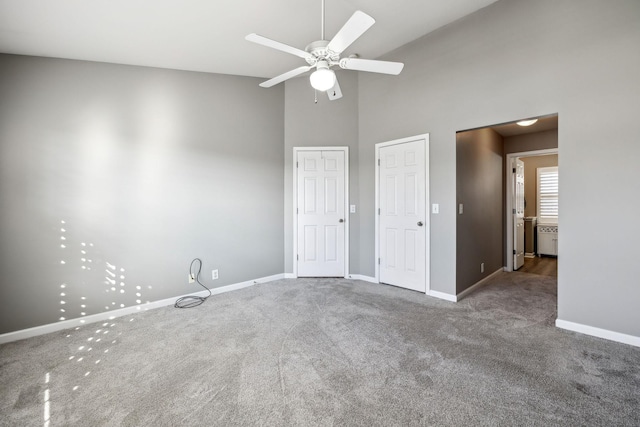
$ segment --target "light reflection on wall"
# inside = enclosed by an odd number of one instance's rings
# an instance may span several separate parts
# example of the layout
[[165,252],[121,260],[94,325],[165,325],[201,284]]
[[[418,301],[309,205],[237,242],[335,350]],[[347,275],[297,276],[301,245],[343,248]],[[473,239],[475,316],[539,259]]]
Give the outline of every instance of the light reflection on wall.
[[120,301],[126,300],[123,296],[126,291],[125,289],[126,285],[124,281],[125,279],[124,272],[124,268],[119,269],[114,265],[108,262],[106,263],[107,267],[107,280],[105,283],[112,286],[105,291],[108,292],[112,292],[115,294],[111,297],[115,299],[112,301],[112,305],[119,308],[123,308],[127,305],[125,303]]
[[[60,308],[60,315],[57,321],[62,321],[72,319],[102,312],[120,309],[137,305],[138,310],[143,309],[138,305],[151,302],[143,299],[143,286],[138,285],[134,288],[127,283],[125,268],[103,259],[92,242],[80,241],[77,235],[70,233],[70,228],[66,221],[60,220],[60,247],[62,254],[60,261],[62,272],[59,284]],[[89,301],[89,297],[95,295],[91,290],[101,281],[99,271],[103,271],[104,292],[110,295],[105,298],[94,298],[93,302]],[[79,323],[86,323],[83,319]],[[153,287],[147,286],[148,290]]]
[[[66,302],[65,300],[66,294],[65,290],[66,286],[66,283],[62,283],[60,286],[61,290],[60,296],[61,298],[60,302],[61,308],[60,307],[61,317],[58,319],[61,321],[66,320],[65,314],[66,312],[65,306]],[[66,222],[63,220],[61,220],[61,226],[60,231],[61,235],[60,238],[61,242],[60,247],[64,251],[66,248],[66,234],[65,236],[66,231],[65,226]],[[62,265],[66,264],[64,257],[65,253],[63,251],[63,258],[60,262]]]

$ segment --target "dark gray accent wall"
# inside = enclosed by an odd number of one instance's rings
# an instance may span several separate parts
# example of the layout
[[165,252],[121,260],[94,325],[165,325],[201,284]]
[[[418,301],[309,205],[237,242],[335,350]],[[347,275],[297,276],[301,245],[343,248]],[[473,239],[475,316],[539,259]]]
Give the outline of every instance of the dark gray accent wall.
[[558,148],[558,130],[556,129],[546,131],[512,136],[504,138],[504,154],[524,152]]
[[339,100],[329,101],[326,93],[317,92],[318,103],[315,103],[314,89],[310,85],[308,75],[285,82],[285,147],[284,160],[285,174],[284,189],[285,205],[284,209],[285,221],[284,272],[293,273],[293,148],[312,146],[349,146],[349,172],[350,204],[356,204],[356,214],[348,214],[350,241],[350,272],[359,273],[358,249],[360,208],[358,201],[358,170],[359,166],[358,149],[358,97],[357,72],[349,71],[337,71],[337,76],[343,95]]
[[[489,128],[457,133],[456,140],[456,203],[463,206],[462,215],[458,210],[456,225],[456,294],[463,291],[502,267],[504,234],[503,218],[504,214],[503,201],[504,190],[503,185],[504,170],[503,139],[501,135]],[[481,263],[484,263],[484,271],[481,271]]]
[[[66,60],[0,55],[0,299],[0,333],[56,322],[62,317],[68,319],[202,290],[186,283],[191,260],[198,256],[204,261],[202,282],[212,287],[283,273],[283,154],[284,92],[282,88],[265,90],[257,86],[260,79]],[[220,279],[212,283],[211,269],[218,268]]]
[[[374,275],[374,143],[428,132],[430,136],[430,199],[440,205],[440,213],[431,215],[431,289],[452,295],[456,293],[456,131],[483,127],[529,117],[559,113],[558,139],[562,193],[571,195],[560,202],[558,293],[558,319],[640,337],[640,287],[635,266],[640,250],[632,236],[640,236],[639,199],[628,195],[637,193],[637,161],[640,157],[640,122],[637,117],[640,106],[640,55],[634,54],[640,44],[640,2],[633,0],[609,2],[583,0],[501,0],[477,12],[404,46],[381,59],[405,62],[403,73],[395,77],[364,73],[359,74],[360,213],[360,268],[362,274]],[[598,204],[593,201],[593,194],[599,194]]]

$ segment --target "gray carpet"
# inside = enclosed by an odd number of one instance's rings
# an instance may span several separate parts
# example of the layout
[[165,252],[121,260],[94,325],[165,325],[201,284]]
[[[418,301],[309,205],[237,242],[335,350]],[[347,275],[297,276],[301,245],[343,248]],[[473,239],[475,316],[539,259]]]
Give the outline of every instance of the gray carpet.
[[0,400],[1,424],[15,426],[50,426],[299,425],[569,425],[640,425],[640,349],[554,328],[556,298],[555,279],[523,273],[501,273],[491,283],[456,305],[395,287],[338,279],[282,280],[212,297],[201,307],[185,310],[164,308],[0,346]]

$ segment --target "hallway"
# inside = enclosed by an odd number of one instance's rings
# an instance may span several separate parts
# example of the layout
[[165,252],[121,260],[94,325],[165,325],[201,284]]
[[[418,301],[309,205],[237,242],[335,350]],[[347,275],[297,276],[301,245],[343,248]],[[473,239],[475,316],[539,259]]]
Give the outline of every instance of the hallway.
[[557,268],[558,258],[550,256],[541,256],[543,257],[525,258],[524,260],[524,264],[518,271],[518,272],[534,274],[546,276],[557,277]]

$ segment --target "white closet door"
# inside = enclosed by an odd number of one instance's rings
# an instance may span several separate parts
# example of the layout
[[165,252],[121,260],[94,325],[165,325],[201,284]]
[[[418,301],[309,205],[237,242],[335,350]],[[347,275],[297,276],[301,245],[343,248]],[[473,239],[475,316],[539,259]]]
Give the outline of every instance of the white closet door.
[[426,290],[425,272],[426,268],[425,245],[426,234],[425,217],[426,190],[425,167],[425,140],[414,141],[380,148],[379,155],[380,162],[379,171],[379,195],[380,217],[379,226],[380,258],[379,262],[380,282],[423,292]]
[[297,270],[299,277],[345,277],[345,267],[345,160],[343,151],[299,151],[297,157],[297,236],[298,241]]

